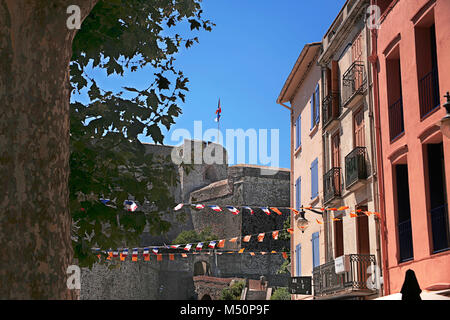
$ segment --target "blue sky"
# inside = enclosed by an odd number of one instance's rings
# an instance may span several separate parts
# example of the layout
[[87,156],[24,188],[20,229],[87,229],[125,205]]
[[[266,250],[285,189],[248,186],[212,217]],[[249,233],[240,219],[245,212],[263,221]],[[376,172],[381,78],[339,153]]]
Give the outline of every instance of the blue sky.
[[[211,33],[204,31],[199,33],[200,43],[195,43],[191,48],[182,50],[176,56],[176,66],[180,68],[189,79],[186,102],[180,104],[183,114],[176,119],[176,123],[166,135],[164,143],[170,145],[177,145],[180,141],[171,141],[171,135],[175,129],[187,129],[194,136],[194,121],[202,121],[202,129],[218,128],[214,120],[219,97],[222,105],[222,117],[220,123],[221,132],[225,134],[225,129],[267,129],[271,138],[270,129],[279,129],[279,167],[290,168],[290,132],[289,111],[275,102],[299,54],[306,43],[320,41],[346,0],[203,0],[203,17],[212,21],[216,24]],[[124,86],[135,86],[139,88],[148,83],[147,78],[154,74],[150,69],[127,76],[119,82]],[[100,81],[112,89],[117,86],[117,76],[112,76]],[[253,163],[247,149],[244,163]],[[152,142],[149,138],[142,136],[141,142]],[[263,164],[258,156],[255,164]],[[235,157],[233,164],[242,162]],[[98,74],[93,73],[96,79]]]

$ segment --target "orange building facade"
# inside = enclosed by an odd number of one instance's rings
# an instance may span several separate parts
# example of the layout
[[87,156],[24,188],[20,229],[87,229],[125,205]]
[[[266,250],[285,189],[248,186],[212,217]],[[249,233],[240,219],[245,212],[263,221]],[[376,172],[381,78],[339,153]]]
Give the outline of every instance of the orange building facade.
[[446,92],[450,91],[450,0],[372,0],[372,4],[378,5],[381,10],[379,29],[373,29],[373,52],[369,59],[374,71],[375,94],[374,99],[378,130],[377,141],[378,145],[379,173],[383,178],[379,189],[383,219],[382,223],[383,271],[385,295],[400,292],[406,271],[411,268],[415,273],[422,289],[450,284],[450,230],[448,205],[450,198],[450,139],[442,134],[439,123],[446,113],[444,105]]

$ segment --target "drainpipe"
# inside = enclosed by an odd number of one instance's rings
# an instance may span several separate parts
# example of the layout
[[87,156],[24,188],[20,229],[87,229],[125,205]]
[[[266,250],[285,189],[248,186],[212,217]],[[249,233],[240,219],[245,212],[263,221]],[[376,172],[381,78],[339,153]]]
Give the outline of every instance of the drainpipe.
[[[386,221],[385,219],[386,215],[384,191],[384,175],[383,164],[381,136],[380,117],[379,83],[378,74],[378,69],[377,65],[378,61],[377,50],[377,41],[378,29],[372,29],[372,54],[368,59],[372,66],[372,71],[374,94],[375,123],[375,128],[377,136],[376,142],[377,154],[378,180],[381,222],[381,234],[382,250],[384,254],[384,258],[382,263],[383,277],[383,283],[384,295],[390,295],[390,285],[388,263],[388,258],[387,241],[386,237],[387,233],[386,226]],[[376,0],[371,0],[371,5],[376,5]]]
[[[290,173],[290,208],[294,208],[293,200],[294,198],[294,178],[293,174],[294,168],[294,126],[294,112],[293,108],[288,106],[284,104],[280,101],[277,101],[278,104],[290,110],[291,141],[290,150],[291,148],[290,157],[290,164],[291,168]],[[294,246],[294,238],[292,235],[290,239],[291,255],[291,277],[295,274],[294,264],[292,263],[293,259],[292,258],[293,254],[292,249]],[[291,228],[294,228],[294,217],[291,212],[290,219]]]

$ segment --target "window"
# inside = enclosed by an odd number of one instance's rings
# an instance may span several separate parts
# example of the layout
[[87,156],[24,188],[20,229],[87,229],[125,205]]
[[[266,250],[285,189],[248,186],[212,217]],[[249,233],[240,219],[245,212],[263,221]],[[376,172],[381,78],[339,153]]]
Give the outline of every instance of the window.
[[424,17],[421,20],[415,27],[416,57],[417,74],[419,81],[418,85],[419,89],[419,101],[421,118],[426,117],[432,111],[439,107],[440,105],[438,62],[436,38],[436,30],[434,20],[434,9]]
[[316,87],[315,91],[311,98],[310,105],[311,103],[311,130],[319,123],[320,117],[320,88],[318,83]]
[[312,247],[313,263],[313,268],[315,268],[319,266],[320,265],[320,261],[319,248],[320,250],[319,241],[319,232],[317,232],[312,234],[312,240],[311,238],[312,243]]
[[407,164],[399,164],[394,166],[395,172],[395,181],[397,201],[396,200],[397,222],[398,241],[399,251],[399,263],[413,259],[413,249],[411,221],[409,186],[408,175],[408,168]]
[[300,114],[296,121],[296,148],[294,149],[298,149],[301,145],[301,116]]
[[392,51],[386,59],[387,88],[388,104],[389,126],[391,141],[401,135],[404,131],[404,118],[403,113],[402,90],[402,84],[400,60],[400,51],[398,47]]
[[301,276],[301,244],[298,244],[296,247],[296,274],[297,276]]
[[310,170],[311,170],[311,199],[315,199],[318,195],[318,158],[316,158],[312,163]]
[[301,206],[301,177],[297,178],[295,186],[296,194],[296,210],[299,210]]

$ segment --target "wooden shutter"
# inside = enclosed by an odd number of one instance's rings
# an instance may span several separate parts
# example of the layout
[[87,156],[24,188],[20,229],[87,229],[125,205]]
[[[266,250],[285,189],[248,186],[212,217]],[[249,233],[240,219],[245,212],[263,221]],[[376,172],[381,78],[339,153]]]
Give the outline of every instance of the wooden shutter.
[[343,225],[342,220],[338,220],[340,221],[334,221],[334,227],[335,235],[334,233],[335,245],[335,258],[339,257],[343,255],[344,255],[344,251],[343,232]]
[[332,102],[332,113],[333,117],[338,117],[339,115],[340,104],[339,97],[339,68],[338,61],[332,61],[331,78],[331,90],[333,95]]
[[301,276],[301,244],[298,244],[296,247],[296,276]]
[[311,119],[311,131],[312,129],[313,128],[315,123],[314,124],[315,115],[314,108],[315,110],[314,106],[315,104],[314,97],[314,93],[311,97],[310,103]]
[[298,149],[301,145],[301,116],[300,114],[296,121],[296,149]]
[[312,240],[311,238],[312,244],[313,263],[313,268],[318,267],[320,264],[320,251],[319,236],[319,232],[317,232],[312,234]]
[[296,208],[298,211],[301,206],[301,177],[299,177],[296,181],[296,186],[295,184],[296,192]]
[[364,113],[364,109],[362,108],[357,112],[355,113],[354,118],[354,147],[365,147],[365,130]]
[[311,199],[313,199],[317,197],[318,195],[318,158],[316,158],[313,162],[311,166]]
[[336,168],[340,167],[340,139],[339,132],[338,132],[332,136],[332,168]]
[[315,124],[318,124],[320,120],[320,91],[319,84],[317,84],[315,94]]

